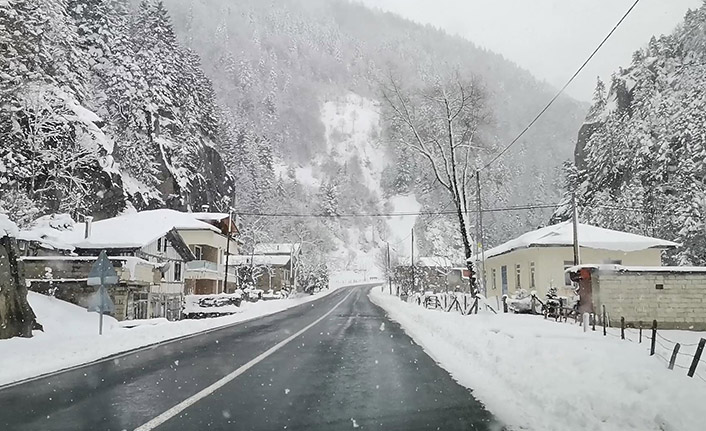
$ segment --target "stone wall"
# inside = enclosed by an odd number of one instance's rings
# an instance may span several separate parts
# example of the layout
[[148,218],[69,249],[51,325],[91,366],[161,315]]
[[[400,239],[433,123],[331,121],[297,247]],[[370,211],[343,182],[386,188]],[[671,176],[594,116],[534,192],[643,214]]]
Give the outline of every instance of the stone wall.
[[642,321],[644,327],[651,325],[652,320],[657,320],[660,328],[677,329],[706,330],[706,272],[657,272],[601,272],[592,276],[593,302],[596,312],[600,312],[601,306],[605,304],[607,312],[613,326],[619,325],[620,316],[625,317],[627,323],[636,326]]

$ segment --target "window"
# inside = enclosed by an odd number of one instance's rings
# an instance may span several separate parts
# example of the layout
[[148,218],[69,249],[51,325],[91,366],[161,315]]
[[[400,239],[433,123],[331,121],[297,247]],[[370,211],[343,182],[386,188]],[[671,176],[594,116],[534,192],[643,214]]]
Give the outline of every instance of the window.
[[194,252],[195,260],[202,260],[202,248],[199,246],[194,246]]
[[516,264],[515,266],[516,272],[516,284],[515,288],[518,289],[522,288],[521,287],[521,266],[520,264]]
[[566,270],[571,267],[575,265],[573,261],[564,261],[563,270],[564,268],[564,276],[565,286],[572,286],[572,282],[570,278],[570,275]]
[[162,239],[161,237],[157,239],[157,251],[160,252],[162,248]]
[[492,289],[495,290],[497,289],[496,276],[496,270],[494,267],[491,271],[492,276],[491,274]]
[[530,265],[530,288],[533,289],[536,287],[536,282],[535,277],[536,271],[535,266],[535,262],[531,262]]
[[177,281],[181,281],[181,271],[182,267],[181,262],[175,262],[174,267],[174,280]]
[[508,275],[507,266],[503,265],[502,267],[501,265],[501,282],[502,294],[504,295],[508,294]]
[[622,265],[622,260],[616,259],[604,259],[603,262],[605,264]]

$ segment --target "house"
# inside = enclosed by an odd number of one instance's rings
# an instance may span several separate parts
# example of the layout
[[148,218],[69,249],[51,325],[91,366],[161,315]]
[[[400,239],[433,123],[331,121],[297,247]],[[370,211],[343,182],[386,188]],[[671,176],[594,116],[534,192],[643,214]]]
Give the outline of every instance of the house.
[[194,255],[194,260],[186,263],[185,284],[185,294],[206,294],[233,293],[237,288],[237,268],[230,267],[226,268],[226,255],[237,255],[240,244],[237,239],[239,233],[235,222],[229,214],[223,213],[186,213],[197,220],[209,224],[218,230],[205,230],[200,227],[188,227],[178,228],[177,231],[187,244]]
[[234,256],[230,256],[230,264],[238,270],[238,276],[241,284],[246,285],[252,285],[252,279],[255,279],[254,287],[266,291],[271,291],[289,290],[292,288],[291,271],[291,259],[289,255],[238,255]]
[[415,266],[418,268],[419,280],[422,290],[429,290],[438,292],[443,291],[454,290],[458,287],[460,287],[460,283],[455,283],[456,279],[460,279],[458,272],[454,270],[455,266],[449,258],[440,256],[424,256],[418,258]]
[[649,327],[652,321],[657,320],[659,328],[672,329],[706,330],[706,267],[631,266],[583,264],[566,270],[579,284],[579,312],[597,313],[600,320],[604,308],[609,322],[614,326],[619,323],[621,317],[625,318],[626,324],[635,327]]
[[[560,296],[574,296],[574,285],[565,270],[573,265],[573,226],[571,222],[563,222],[532,231],[485,251],[485,288],[487,297],[509,295],[519,290],[536,291],[539,297],[544,297],[550,287],[555,287]],[[670,241],[602,228],[580,223],[577,228],[581,263],[614,264],[633,266],[661,266],[662,262],[661,256],[664,250],[678,247],[676,243]],[[472,257],[472,261],[476,264],[476,257]]]
[[262,243],[255,245],[252,255],[243,255],[231,256],[229,261],[233,266],[238,268],[239,278],[243,283],[251,283],[254,274],[256,288],[264,290],[292,290],[296,287],[295,283],[296,273],[301,253],[301,243]]
[[[95,222],[89,218],[83,223],[77,223],[70,228],[48,229],[44,226],[36,232],[27,232],[26,237],[37,242],[68,244],[73,248],[73,254],[82,257],[96,257],[104,249],[111,258],[124,257],[137,258],[157,268],[158,276],[151,281],[149,276],[137,283],[133,283],[127,293],[125,318],[179,317],[183,295],[195,293],[204,294],[223,292],[225,283],[224,254],[226,248],[237,251],[238,243],[228,237],[228,233],[237,232],[228,216],[198,215],[166,209],[161,209],[127,214]],[[58,259],[45,262],[52,271],[67,271],[66,266],[73,269],[65,274],[67,279],[80,280],[85,268],[68,257],[63,262]],[[109,291],[113,295],[118,291],[114,289]]]
[[[25,280],[31,291],[54,296],[58,298],[84,307],[88,306],[89,299],[97,288],[87,285],[87,277],[98,256],[39,255],[35,256],[24,256],[19,259],[23,265],[23,272]],[[134,256],[113,256],[109,258],[118,276],[118,284],[109,288],[109,293],[115,305],[113,316],[119,320],[144,318],[148,316],[147,301],[141,302],[142,297],[149,297],[151,288],[159,283],[162,275],[159,266]],[[157,304],[163,308],[157,313],[173,321],[179,318],[179,304],[165,302]]]

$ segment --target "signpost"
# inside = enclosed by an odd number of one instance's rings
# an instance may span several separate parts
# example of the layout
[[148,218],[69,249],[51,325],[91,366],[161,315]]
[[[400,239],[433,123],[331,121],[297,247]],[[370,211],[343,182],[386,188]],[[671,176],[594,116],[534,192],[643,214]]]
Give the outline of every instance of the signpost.
[[118,283],[118,276],[111,262],[108,258],[104,249],[92,266],[88,276],[87,283],[90,286],[99,286],[98,290],[89,298],[88,305],[88,312],[99,312],[99,335],[102,335],[103,319],[103,314],[115,311],[115,306],[108,293],[106,287],[108,285],[113,285]]

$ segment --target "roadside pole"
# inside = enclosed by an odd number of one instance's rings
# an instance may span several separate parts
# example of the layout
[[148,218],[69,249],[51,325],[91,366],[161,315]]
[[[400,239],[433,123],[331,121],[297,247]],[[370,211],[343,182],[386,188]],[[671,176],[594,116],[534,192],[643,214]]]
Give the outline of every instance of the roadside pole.
[[414,257],[414,230],[412,227],[411,234],[411,289],[414,293],[415,289],[415,278]]
[[391,272],[390,255],[390,250],[389,241],[387,244],[387,272],[389,287],[389,292],[391,296],[392,294]]
[[98,257],[92,266],[87,279],[88,286],[99,286],[98,290],[88,298],[87,312],[98,312],[99,316],[99,335],[102,335],[103,323],[103,314],[115,311],[115,306],[106,289],[106,285],[113,285],[118,283],[118,276],[111,262],[108,258],[105,250],[102,250]]
[[575,192],[572,192],[572,211],[573,233],[573,242],[574,266],[580,265],[580,252],[578,234],[578,218],[576,200]]
[[481,188],[480,183],[480,172],[478,169],[476,172],[477,200],[478,214],[479,236],[478,243],[481,255],[481,268],[480,272],[481,286],[481,290],[485,296],[486,294],[485,264],[484,243],[484,236],[482,216]]

